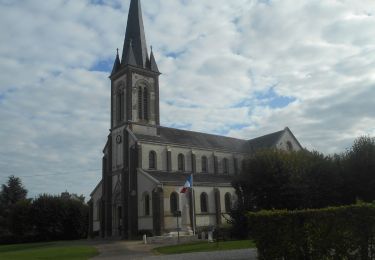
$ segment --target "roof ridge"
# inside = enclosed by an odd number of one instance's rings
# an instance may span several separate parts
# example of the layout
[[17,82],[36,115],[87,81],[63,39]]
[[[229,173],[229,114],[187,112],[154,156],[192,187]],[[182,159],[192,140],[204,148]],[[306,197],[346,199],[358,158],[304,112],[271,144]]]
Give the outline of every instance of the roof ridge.
[[248,140],[248,141],[252,141],[258,139],[266,137],[277,134],[285,132],[285,129],[284,129],[282,130],[281,130],[274,132],[261,136],[254,138]]

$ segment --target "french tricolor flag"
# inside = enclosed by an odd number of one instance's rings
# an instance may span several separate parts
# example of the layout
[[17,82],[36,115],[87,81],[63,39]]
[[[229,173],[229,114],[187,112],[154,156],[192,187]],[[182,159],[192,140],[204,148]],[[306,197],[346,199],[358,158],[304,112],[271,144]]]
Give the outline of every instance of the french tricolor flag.
[[187,189],[192,187],[192,175],[190,175],[187,179],[185,183],[180,192],[181,193],[186,193]]

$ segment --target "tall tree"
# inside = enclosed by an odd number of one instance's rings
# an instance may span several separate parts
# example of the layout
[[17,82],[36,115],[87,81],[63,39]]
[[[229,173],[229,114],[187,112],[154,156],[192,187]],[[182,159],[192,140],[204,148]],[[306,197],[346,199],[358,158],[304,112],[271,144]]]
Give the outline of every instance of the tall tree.
[[22,183],[20,178],[14,176],[10,176],[7,182],[7,184],[3,184],[1,189],[0,196],[0,204],[4,207],[8,207],[8,206],[16,204],[18,201],[26,199],[27,194],[27,190],[24,187]]
[[[7,183],[2,185],[0,193],[0,235],[7,235],[13,231],[13,227],[19,226],[21,225],[16,225],[15,219],[13,214],[14,208],[19,208],[27,202],[23,203],[26,199],[27,191],[22,184],[21,179],[11,175],[8,179]],[[3,237],[0,236],[0,243]],[[19,207],[15,206],[20,203]]]

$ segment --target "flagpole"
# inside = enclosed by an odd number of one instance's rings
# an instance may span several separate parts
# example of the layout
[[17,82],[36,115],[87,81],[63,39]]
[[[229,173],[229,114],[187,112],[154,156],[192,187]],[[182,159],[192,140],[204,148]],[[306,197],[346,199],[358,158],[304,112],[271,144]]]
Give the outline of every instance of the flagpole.
[[191,183],[192,197],[192,210],[193,216],[192,220],[193,224],[192,227],[193,225],[193,235],[195,235],[195,228],[196,230],[195,224],[196,226],[195,219],[195,195],[193,187],[193,174],[191,174],[191,181],[192,179]]

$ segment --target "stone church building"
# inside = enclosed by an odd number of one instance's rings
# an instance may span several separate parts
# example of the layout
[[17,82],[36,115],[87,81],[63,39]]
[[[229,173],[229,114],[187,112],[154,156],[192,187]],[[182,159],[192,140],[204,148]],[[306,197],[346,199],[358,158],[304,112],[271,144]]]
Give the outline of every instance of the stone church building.
[[[159,92],[159,79],[160,73],[152,51],[148,54],[141,9],[140,0],[131,0],[121,60],[117,53],[111,76],[111,126],[107,141],[103,149],[102,168],[102,179],[91,194],[90,205],[90,233],[109,238],[130,239],[146,232],[156,235],[161,235],[176,231],[176,211],[181,211],[180,226],[184,232],[191,233],[192,229],[216,225],[225,222],[229,211],[236,201],[236,194],[230,183],[233,177],[241,172],[243,160],[250,157],[259,148],[273,148],[289,150],[299,150],[303,148],[288,128],[253,139],[247,140],[164,127],[160,125]],[[193,192],[180,193],[180,189],[191,174],[193,175]]]

